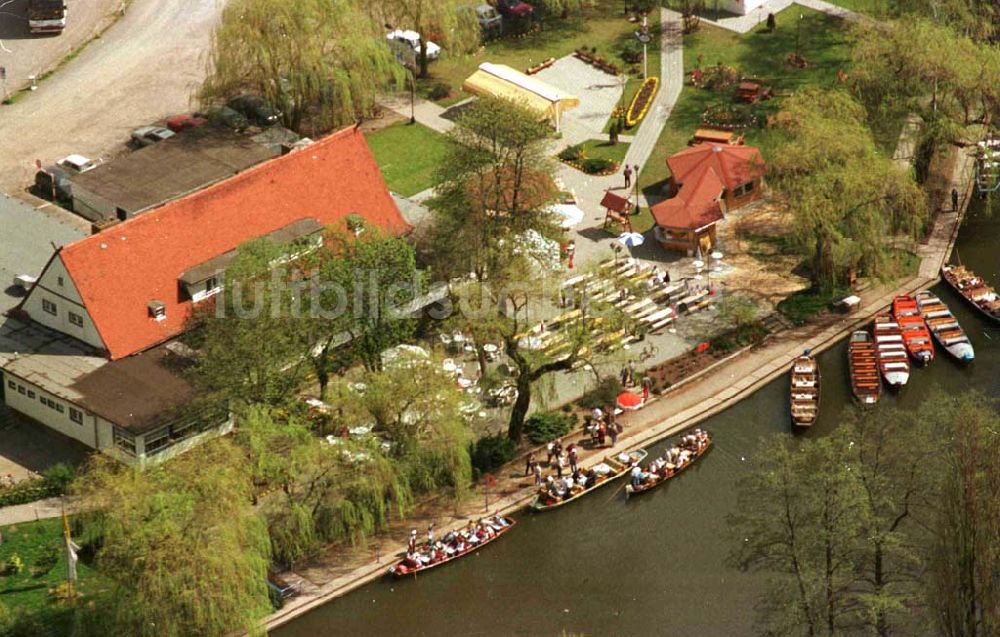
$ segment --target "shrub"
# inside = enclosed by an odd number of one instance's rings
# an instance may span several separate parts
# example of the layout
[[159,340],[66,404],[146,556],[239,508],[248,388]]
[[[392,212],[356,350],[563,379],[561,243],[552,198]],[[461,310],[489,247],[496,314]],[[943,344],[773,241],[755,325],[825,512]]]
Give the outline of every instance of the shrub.
[[28,503],[62,494],[66,490],[61,485],[51,482],[47,479],[23,480],[12,486],[0,488],[0,507],[9,506]]
[[609,377],[601,381],[597,387],[587,392],[577,401],[577,405],[585,409],[591,409],[595,408],[605,409],[616,402],[618,395],[622,392],[623,388],[619,380],[613,377]]
[[35,559],[32,569],[33,574],[38,578],[47,574],[55,567],[59,560],[61,552],[60,546],[56,543],[51,543],[46,545],[39,556]]
[[23,571],[24,567],[22,559],[16,554],[12,554],[4,564],[1,571],[3,575],[19,574]]
[[514,458],[516,454],[516,445],[513,440],[502,434],[487,436],[470,445],[470,456],[475,478],[477,478],[483,474],[493,472]]
[[429,98],[433,100],[439,100],[447,98],[451,93],[451,88],[448,83],[441,81],[435,81],[430,86],[427,93]]
[[588,174],[596,174],[605,173],[616,169],[616,163],[612,160],[604,158],[585,158],[580,162],[582,170]]
[[530,417],[525,424],[525,434],[533,444],[542,444],[565,435],[576,425],[576,418],[571,414],[567,414],[554,411],[538,412]]
[[582,144],[576,144],[578,145],[569,146],[559,153],[558,158],[564,161],[575,162],[584,158],[584,154]]
[[61,463],[57,463],[44,471],[43,475],[47,482],[52,485],[59,488],[61,493],[65,492],[69,485],[73,480],[75,476],[74,469],[68,465]]

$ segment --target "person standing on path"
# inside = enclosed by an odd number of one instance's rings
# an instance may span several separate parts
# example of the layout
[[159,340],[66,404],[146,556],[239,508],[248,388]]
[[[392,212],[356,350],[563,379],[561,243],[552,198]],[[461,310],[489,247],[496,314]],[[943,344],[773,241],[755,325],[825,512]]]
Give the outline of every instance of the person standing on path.
[[624,170],[624,176],[625,186],[624,184],[625,189],[629,189],[631,187],[632,175],[633,171],[631,166],[626,163]]
[[541,485],[542,481],[542,472],[541,468],[540,463],[536,462],[533,465],[533,469],[535,485],[537,487]]
[[557,458],[557,477],[562,479],[563,470],[565,463],[565,458],[561,451]]
[[641,381],[643,403],[645,403],[649,398],[652,386],[652,379],[648,375],[644,374]]
[[637,365],[634,359],[630,359],[628,363],[628,384],[631,386],[636,383],[636,369]]
[[550,441],[547,445],[547,456],[546,465],[550,467],[552,463],[552,459],[555,454],[555,441]]
[[574,265],[575,241],[570,240],[567,245],[566,249],[567,257],[567,265],[568,269],[573,269]]
[[577,471],[577,467],[578,457],[577,450],[575,445],[570,445],[568,449],[568,455],[570,468],[571,472],[575,474]]
[[529,452],[529,453],[526,457],[525,472],[524,474],[525,476],[529,475],[531,471],[534,464],[534,459],[533,452]]
[[614,447],[617,445],[618,434],[619,432],[618,428],[616,424],[610,424],[608,427],[608,433],[610,436],[611,442],[611,446]]
[[621,384],[623,388],[627,386],[628,382],[628,369],[627,365],[623,365],[620,372],[621,380]]
[[953,188],[951,192],[952,209],[953,213],[958,211],[959,195],[957,189]]

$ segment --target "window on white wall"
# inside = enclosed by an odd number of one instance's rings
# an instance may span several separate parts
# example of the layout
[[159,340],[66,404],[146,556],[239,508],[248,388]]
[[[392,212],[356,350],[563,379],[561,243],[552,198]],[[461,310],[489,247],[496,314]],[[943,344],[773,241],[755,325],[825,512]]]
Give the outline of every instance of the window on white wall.
[[55,304],[51,301],[47,299],[42,299],[42,310],[54,316],[57,315],[57,308]]
[[83,327],[83,317],[69,310],[68,314],[69,322],[74,325],[78,327]]
[[70,407],[69,410],[69,419],[76,423],[82,424],[83,422],[82,412],[74,408]]

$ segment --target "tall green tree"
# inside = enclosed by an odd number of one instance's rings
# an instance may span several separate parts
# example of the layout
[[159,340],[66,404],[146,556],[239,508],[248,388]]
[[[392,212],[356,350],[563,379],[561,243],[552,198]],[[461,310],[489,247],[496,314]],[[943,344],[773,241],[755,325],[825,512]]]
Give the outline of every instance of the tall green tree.
[[211,103],[223,101],[244,92],[252,92],[263,96],[283,111],[283,124],[301,133],[314,135],[355,120],[371,111],[381,90],[402,83],[404,71],[389,48],[383,27],[362,4],[348,0],[235,0],[226,6],[213,41],[209,74],[201,90],[202,99]]
[[124,466],[99,454],[94,456],[77,484],[86,532],[96,547],[96,566],[111,582],[111,589],[79,624],[84,634],[153,636],[224,635],[243,630],[262,635],[261,619],[270,611],[266,582],[270,549],[265,527],[250,505],[250,484],[241,453],[228,440],[217,438],[165,463],[143,469]]
[[891,278],[894,274],[894,256],[900,246],[909,246],[919,234],[927,215],[926,197],[909,174],[898,169],[889,158],[880,154],[865,121],[865,109],[843,91],[806,90],[797,93],[785,101],[776,121],[779,139],[769,164],[769,176],[777,195],[786,202],[794,216],[793,237],[804,255],[810,259],[812,284],[820,290],[829,290],[846,283],[848,271],[856,270],[878,278]]

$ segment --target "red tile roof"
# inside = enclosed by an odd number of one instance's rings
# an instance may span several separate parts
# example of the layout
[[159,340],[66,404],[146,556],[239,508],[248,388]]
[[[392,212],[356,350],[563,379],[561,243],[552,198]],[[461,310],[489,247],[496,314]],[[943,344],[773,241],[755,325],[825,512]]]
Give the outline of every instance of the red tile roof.
[[[191,311],[191,303],[182,293],[177,278],[185,271],[233,249],[248,240],[270,233],[300,219],[312,218],[327,226],[338,226],[349,213],[358,213],[370,224],[397,235],[410,230],[391,197],[361,132],[349,127],[299,150],[256,166],[233,177],[62,248],[60,255],[112,359],[118,359],[139,352],[182,332]],[[154,299],[165,303],[166,319],[157,322],[149,317],[147,304]]]
[[757,148],[749,146],[709,143],[700,143],[673,155],[666,160],[674,180],[678,186],[699,177],[703,171],[711,169],[720,178],[726,189],[733,189],[762,175],[765,167],[763,159]]
[[658,225],[670,228],[698,229],[722,219],[723,215],[718,200],[724,189],[733,189],[761,176],[764,170],[764,162],[758,149],[753,147],[728,145],[712,143],[702,143],[680,152],[666,159],[678,190],[676,196],[651,206],[651,212]]

